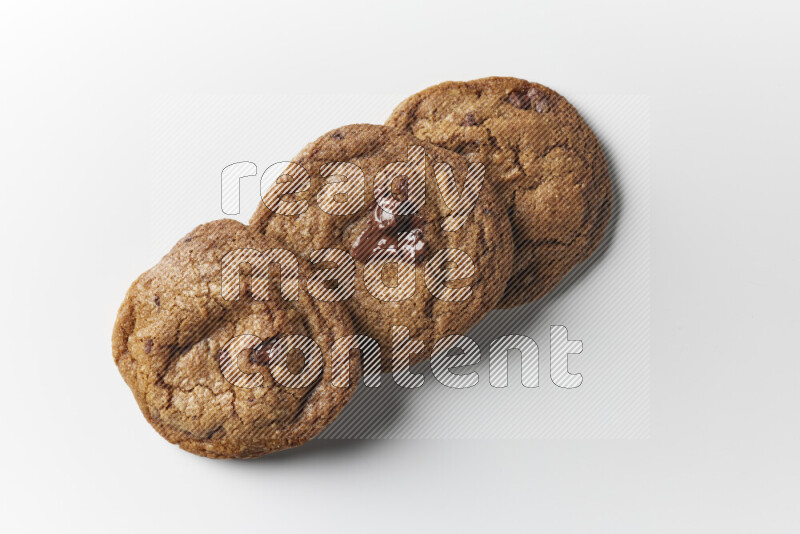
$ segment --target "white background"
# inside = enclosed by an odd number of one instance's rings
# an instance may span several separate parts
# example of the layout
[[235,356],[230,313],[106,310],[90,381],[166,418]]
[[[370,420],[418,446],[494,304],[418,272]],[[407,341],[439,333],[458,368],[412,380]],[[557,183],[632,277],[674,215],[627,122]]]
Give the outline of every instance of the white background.
[[[388,6],[373,2],[281,5],[138,2],[130,6],[80,2],[4,4],[0,18],[0,155],[2,159],[2,330],[5,371],[0,387],[4,428],[0,448],[0,527],[5,531],[305,530],[406,532],[431,530],[601,532],[796,532],[800,476],[797,375],[800,368],[792,338],[798,323],[798,140],[798,3],[670,2],[660,7],[633,2],[437,4],[429,1]],[[644,95],[650,97],[651,299],[649,439],[455,440],[323,440],[255,462],[217,462],[195,457],[165,444],[143,421],[111,362],[109,336],[117,306],[129,282],[157,258],[142,253],[153,248],[150,147],[152,101],[155,95],[307,95],[405,95],[446,79],[470,79],[490,75],[512,75],[540,81],[579,101],[582,95]],[[176,203],[169,215],[189,227],[196,223],[194,208]]]

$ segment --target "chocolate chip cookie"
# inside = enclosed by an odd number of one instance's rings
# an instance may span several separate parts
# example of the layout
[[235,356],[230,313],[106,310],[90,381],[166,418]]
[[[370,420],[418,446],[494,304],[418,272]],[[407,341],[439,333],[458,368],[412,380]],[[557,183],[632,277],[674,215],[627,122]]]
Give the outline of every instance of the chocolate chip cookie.
[[413,95],[396,108],[386,124],[458,153],[471,162],[481,162],[487,166],[487,178],[494,184],[508,209],[516,249],[513,274],[498,307],[509,308],[540,298],[552,289],[575,266],[589,257],[601,241],[610,216],[612,195],[607,166],[598,140],[573,106],[563,97],[547,87],[520,79],[494,77],[465,82],[446,82]]
[[361,370],[359,356],[344,351],[337,360],[331,349],[335,340],[354,334],[350,318],[341,303],[317,301],[297,289],[302,264],[291,273],[282,273],[281,291],[289,286],[287,299],[271,282],[268,265],[275,257],[259,256],[276,247],[276,243],[230,219],[201,225],[179,242],[159,263],[139,277],[130,288],[119,311],[113,334],[113,355],[120,372],[131,389],[146,419],[164,438],[190,452],[215,458],[248,458],[299,445],[315,436],[336,417],[352,396],[359,381]]
[[511,271],[513,249],[506,209],[499,201],[479,166],[472,166],[458,154],[424,142],[396,129],[373,125],[350,125],[331,131],[307,146],[290,164],[271,174],[276,184],[262,190],[263,201],[251,219],[250,225],[272,239],[277,239],[319,267],[344,275],[327,281],[352,314],[357,331],[380,343],[382,370],[387,371],[423,360],[430,355],[437,341],[452,334],[462,334],[479,321],[500,299]]

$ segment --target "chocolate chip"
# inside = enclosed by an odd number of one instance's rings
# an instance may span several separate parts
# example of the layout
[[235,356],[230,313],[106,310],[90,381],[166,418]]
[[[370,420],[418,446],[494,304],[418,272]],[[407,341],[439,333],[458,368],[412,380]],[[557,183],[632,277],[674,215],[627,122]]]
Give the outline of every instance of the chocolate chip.
[[506,101],[510,104],[520,109],[529,110],[533,108],[537,113],[545,113],[549,111],[551,107],[549,100],[546,94],[542,91],[533,86],[526,91],[513,91],[506,97]]
[[477,123],[474,113],[470,112],[465,115],[465,116],[461,124],[463,126],[467,127],[471,126],[475,126]]
[[335,139],[344,139],[344,135],[338,132],[336,132],[332,134],[331,133],[331,137]]
[[152,349],[154,345],[153,339],[149,338],[145,340],[144,346],[144,350],[147,354],[151,353]]
[[154,302],[156,306],[160,306],[160,298],[157,294],[154,299]]
[[506,101],[513,106],[517,108],[527,110],[531,109],[531,101],[529,96],[525,92],[517,91],[513,91],[506,97]]
[[550,109],[550,103],[547,95],[543,92],[532,86],[528,91],[527,95],[533,104],[534,110],[539,113],[547,113]]

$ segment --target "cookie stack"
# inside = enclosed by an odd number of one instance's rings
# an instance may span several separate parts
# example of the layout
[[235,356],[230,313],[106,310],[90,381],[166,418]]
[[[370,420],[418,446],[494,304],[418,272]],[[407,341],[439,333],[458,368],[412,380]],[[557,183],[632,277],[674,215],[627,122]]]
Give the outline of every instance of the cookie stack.
[[113,357],[149,423],[168,440],[195,454],[220,458],[255,457],[304,443],[332,422],[353,395],[363,372],[399,371],[428,358],[454,336],[464,334],[494,307],[510,308],[540,298],[597,248],[611,212],[611,188],[606,164],[597,139],[575,109],[559,94],[541,85],[514,78],[489,78],[467,82],[449,82],[424,90],[400,104],[384,125],[350,125],[329,132],[305,147],[267,192],[248,226],[227,219],[204,224],[182,239],[159,263],[136,280],[124,298],[113,333]]

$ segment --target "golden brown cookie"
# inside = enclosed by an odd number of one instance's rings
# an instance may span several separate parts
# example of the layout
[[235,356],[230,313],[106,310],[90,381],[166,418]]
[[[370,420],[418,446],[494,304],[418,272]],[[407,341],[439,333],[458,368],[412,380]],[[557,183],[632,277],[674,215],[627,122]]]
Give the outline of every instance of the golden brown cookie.
[[[258,254],[276,247],[275,243],[233,220],[222,220],[199,226],[179,242],[158,264],[139,277],[131,286],[120,309],[113,333],[113,355],[119,370],[132,391],[146,419],[164,438],[188,451],[210,458],[251,458],[300,444],[315,436],[333,420],[350,399],[358,383],[361,369],[358,357],[350,353],[337,361],[330,352],[333,341],[353,334],[351,319],[341,304],[311,300],[304,291],[293,291],[294,301],[282,300],[273,285],[266,283],[269,270]],[[285,274],[284,284],[298,281],[297,272]]]
[[[358,332],[378,341],[382,349],[382,369],[392,370],[390,358],[405,355],[412,364],[429,357],[436,341],[450,334],[463,334],[497,304],[512,268],[513,248],[507,214],[488,183],[463,157],[386,126],[350,125],[331,131],[308,145],[270,188],[250,222],[252,227],[285,244],[313,262],[319,260],[314,251],[335,248],[346,254],[332,262],[344,273],[355,271],[353,288],[341,287]],[[415,342],[393,351],[393,326],[398,336],[401,331]],[[376,261],[389,257],[398,261],[392,266],[375,270]],[[421,351],[414,344],[425,343]]]
[[487,166],[488,177],[496,186],[508,209],[516,249],[513,273],[499,307],[509,308],[540,298],[552,289],[576,265],[590,256],[602,239],[611,211],[611,187],[606,163],[598,140],[573,106],[558,93],[542,85],[515,78],[493,77],[466,82],[446,82],[413,95],[396,108],[386,124],[463,155],[469,162],[481,162]]

